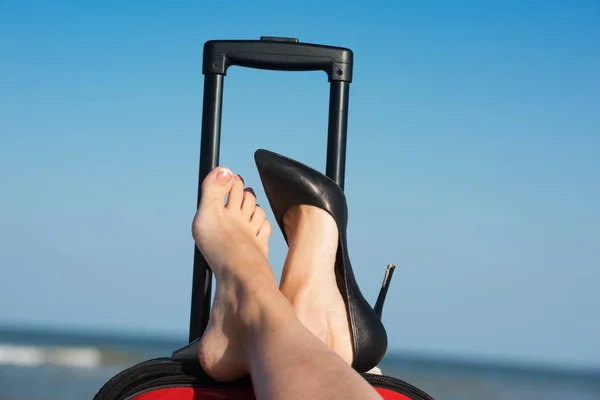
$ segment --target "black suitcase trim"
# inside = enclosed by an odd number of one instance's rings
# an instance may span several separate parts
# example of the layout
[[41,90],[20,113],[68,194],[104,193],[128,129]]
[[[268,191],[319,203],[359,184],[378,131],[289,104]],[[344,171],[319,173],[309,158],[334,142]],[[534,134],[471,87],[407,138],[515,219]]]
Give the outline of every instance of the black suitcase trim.
[[[240,388],[251,388],[252,384],[249,377],[226,383],[216,381],[206,374],[197,362],[176,361],[167,357],[158,358],[142,362],[122,371],[106,382],[96,395],[93,400],[117,400],[126,399],[150,390],[171,387],[203,387],[219,389]],[[373,386],[390,390],[401,394],[415,400],[434,400],[428,394],[405,381],[387,376],[365,373],[361,375]]]

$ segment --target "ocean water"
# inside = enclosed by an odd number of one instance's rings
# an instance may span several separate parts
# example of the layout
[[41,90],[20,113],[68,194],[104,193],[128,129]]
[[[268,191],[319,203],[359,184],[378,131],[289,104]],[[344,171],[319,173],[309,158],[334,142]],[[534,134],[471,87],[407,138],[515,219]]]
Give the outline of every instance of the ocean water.
[[[27,330],[12,330],[0,329],[0,400],[74,400],[91,399],[102,385],[116,373],[138,362],[151,358],[167,356],[174,350],[186,344],[183,337],[180,341],[146,337],[142,338],[99,336]],[[518,365],[503,365],[421,357],[410,355],[388,353],[380,366],[384,374],[397,377],[411,383],[432,395],[435,399],[462,400],[538,399],[543,400],[600,400],[600,371],[575,371],[535,368]]]

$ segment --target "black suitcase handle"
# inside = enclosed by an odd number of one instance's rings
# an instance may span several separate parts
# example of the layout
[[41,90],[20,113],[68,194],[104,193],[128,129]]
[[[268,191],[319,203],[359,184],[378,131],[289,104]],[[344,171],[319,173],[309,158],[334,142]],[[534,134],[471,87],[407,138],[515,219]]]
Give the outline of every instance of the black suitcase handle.
[[209,41],[204,44],[203,65],[203,74],[220,74],[225,75],[229,66],[237,66],[260,69],[288,71],[314,71],[321,70],[327,73],[329,81],[340,81],[351,82],[352,76],[353,54],[351,50],[345,48],[304,43],[299,43],[298,39],[291,38],[261,37],[261,40],[231,40]]
[[[205,76],[203,101],[201,143],[198,183],[197,206],[201,201],[201,182],[219,163],[223,86],[224,77],[229,66],[234,65],[251,68],[290,71],[301,71],[322,70],[327,73],[330,84],[330,93],[326,171],[326,175],[333,180],[344,190],[344,185],[349,86],[352,81],[353,54],[350,49],[306,43],[300,43],[297,39],[264,37],[259,40],[241,40],[209,41],[204,44],[203,65],[203,72]],[[212,277],[210,269],[199,250],[194,245],[194,259],[189,339],[190,343],[203,335],[209,320]]]

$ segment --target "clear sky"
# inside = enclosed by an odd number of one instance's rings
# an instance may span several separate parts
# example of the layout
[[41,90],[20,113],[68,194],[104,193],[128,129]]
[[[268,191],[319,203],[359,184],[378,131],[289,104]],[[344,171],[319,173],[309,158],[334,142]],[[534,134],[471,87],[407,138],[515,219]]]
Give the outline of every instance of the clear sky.
[[[351,86],[346,189],[350,208],[349,245],[356,276],[368,299],[375,300],[387,262],[398,266],[383,316],[390,335],[390,349],[600,367],[600,4],[596,1],[443,1],[319,2],[77,1],[43,2],[1,0],[0,6],[0,323],[187,336],[193,248],[190,227],[195,208],[202,100],[202,45],[209,39],[254,39],[264,35],[299,37],[302,41],[350,47],[355,53],[355,81]],[[257,189],[260,204],[267,205],[253,162],[253,151],[266,147],[324,170],[328,86],[325,73],[282,73],[231,68],[226,79],[221,160]],[[280,233],[276,230],[271,243],[273,267],[279,277],[286,249]]]

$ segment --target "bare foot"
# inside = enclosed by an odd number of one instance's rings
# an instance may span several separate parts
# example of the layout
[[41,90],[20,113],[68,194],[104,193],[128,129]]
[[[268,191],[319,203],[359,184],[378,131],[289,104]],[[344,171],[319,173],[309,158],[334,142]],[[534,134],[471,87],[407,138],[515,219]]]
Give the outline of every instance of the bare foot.
[[291,303],[303,325],[323,341],[350,365],[353,359],[353,352],[348,315],[345,304],[337,285],[334,267],[338,245],[338,230],[334,219],[329,213],[316,207],[306,205],[294,206],[284,214],[283,222],[289,245],[289,249],[282,275],[280,290]]
[[233,380],[246,374],[248,370],[245,346],[246,342],[245,329],[254,311],[249,308],[252,301],[243,301],[252,298],[265,287],[277,288],[274,274],[268,264],[268,241],[271,231],[271,225],[265,218],[265,212],[257,205],[253,192],[244,189],[243,180],[225,168],[216,168],[203,180],[201,203],[193,221],[192,232],[197,246],[210,266],[216,280],[215,296],[208,325],[199,345],[199,360],[204,370],[214,379],[224,381]]

